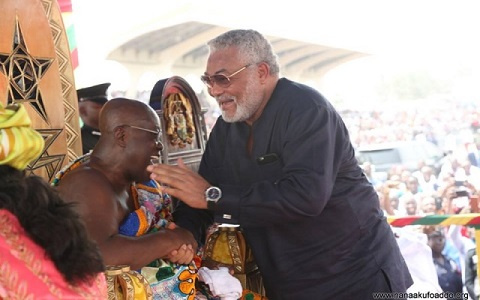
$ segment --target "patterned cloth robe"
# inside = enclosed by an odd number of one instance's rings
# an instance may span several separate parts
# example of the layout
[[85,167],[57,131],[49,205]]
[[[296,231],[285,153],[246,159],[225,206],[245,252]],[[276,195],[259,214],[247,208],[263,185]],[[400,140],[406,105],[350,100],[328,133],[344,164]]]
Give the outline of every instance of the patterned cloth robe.
[[[148,182],[132,184],[131,189],[135,204],[135,210],[128,214],[119,227],[119,234],[130,236],[140,236],[157,231],[162,228],[168,228],[173,225],[172,218],[172,200],[169,194],[162,194],[157,182],[152,180]],[[167,299],[171,300],[182,299],[189,299],[193,300],[195,295],[195,280],[197,276],[197,269],[193,262],[189,265],[180,265],[161,259],[157,259],[146,266],[138,270],[149,282],[153,292],[153,299]],[[65,167],[57,175],[52,184],[56,187],[65,174],[81,165],[89,162],[90,158],[90,154],[86,154]]]

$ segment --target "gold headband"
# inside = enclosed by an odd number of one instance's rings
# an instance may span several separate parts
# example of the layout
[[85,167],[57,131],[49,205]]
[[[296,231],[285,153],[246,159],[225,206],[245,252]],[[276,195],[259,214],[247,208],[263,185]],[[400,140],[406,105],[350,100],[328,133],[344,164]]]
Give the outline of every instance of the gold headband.
[[40,134],[31,127],[31,121],[23,105],[18,105],[18,109],[5,108],[4,109],[0,103],[0,165],[9,165],[17,169],[21,170],[25,169],[28,164],[42,153],[44,146],[44,140]]

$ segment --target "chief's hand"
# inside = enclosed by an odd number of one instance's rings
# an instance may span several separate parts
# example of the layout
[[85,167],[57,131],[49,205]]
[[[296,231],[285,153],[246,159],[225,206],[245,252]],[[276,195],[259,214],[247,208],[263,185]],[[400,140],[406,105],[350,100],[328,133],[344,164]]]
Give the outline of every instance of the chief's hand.
[[178,166],[160,164],[150,165],[147,167],[147,171],[151,172],[150,177],[158,182],[166,186],[163,187],[163,191],[184,202],[188,205],[194,208],[206,209],[207,205],[204,192],[210,185],[204,178],[186,166],[180,157],[178,160]]
[[189,231],[175,225],[175,223],[171,223],[166,227],[181,235],[187,236],[193,244],[185,244],[181,245],[178,249],[172,251],[167,257],[167,259],[174,263],[183,264],[189,264],[193,259],[197,248],[197,244],[192,235]]
[[172,262],[180,264],[189,264],[193,259],[195,253],[194,252],[192,245],[187,245],[183,244],[179,249],[173,251],[169,254],[167,258]]
[[194,253],[197,249],[198,245],[192,233],[189,231],[185,229],[178,226],[174,226],[176,227],[174,229],[170,229],[171,233],[173,233],[173,237],[177,243],[178,242],[179,242],[178,246],[180,250],[182,245],[190,245]]

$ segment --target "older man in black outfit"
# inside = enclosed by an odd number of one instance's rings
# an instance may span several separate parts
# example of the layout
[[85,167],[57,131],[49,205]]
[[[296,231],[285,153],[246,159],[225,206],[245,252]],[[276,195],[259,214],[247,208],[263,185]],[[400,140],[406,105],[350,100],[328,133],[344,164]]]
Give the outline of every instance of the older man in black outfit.
[[192,171],[179,161],[179,166],[159,165],[148,167],[152,178],[166,184],[165,191],[181,201],[174,214],[177,225],[189,229],[200,240],[203,234],[201,229],[212,222],[238,224],[242,227],[247,241],[251,247],[264,280],[268,298],[274,299],[372,299],[375,292],[405,292],[413,282],[391,229],[380,208],[377,194],[359,166],[345,125],[333,106],[317,91],[305,85],[280,77],[277,59],[269,42],[258,32],[251,30],[234,30],[225,33],[209,42],[210,52],[205,73],[202,79],[223,112],[211,132],[198,174]]

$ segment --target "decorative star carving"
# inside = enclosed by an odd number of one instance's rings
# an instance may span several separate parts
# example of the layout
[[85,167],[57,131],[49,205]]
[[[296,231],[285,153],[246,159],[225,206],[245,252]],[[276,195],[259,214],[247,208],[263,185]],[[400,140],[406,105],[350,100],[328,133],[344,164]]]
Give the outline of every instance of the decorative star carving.
[[34,174],[34,171],[41,168],[45,168],[49,183],[53,179],[56,173],[61,169],[64,159],[66,155],[63,154],[59,155],[49,155],[47,151],[50,147],[55,141],[61,133],[62,129],[38,129],[37,131],[41,134],[44,139],[45,145],[42,153],[37,159],[33,161],[27,166],[26,170],[28,174]]
[[38,87],[39,82],[51,65],[54,59],[49,58],[43,58],[33,57],[29,52],[23,37],[22,31],[17,18],[16,19],[12,50],[12,53],[0,53],[0,71],[6,75],[9,81],[7,88],[7,104],[12,104],[28,102],[41,117],[48,123],[48,118],[40,91]]

